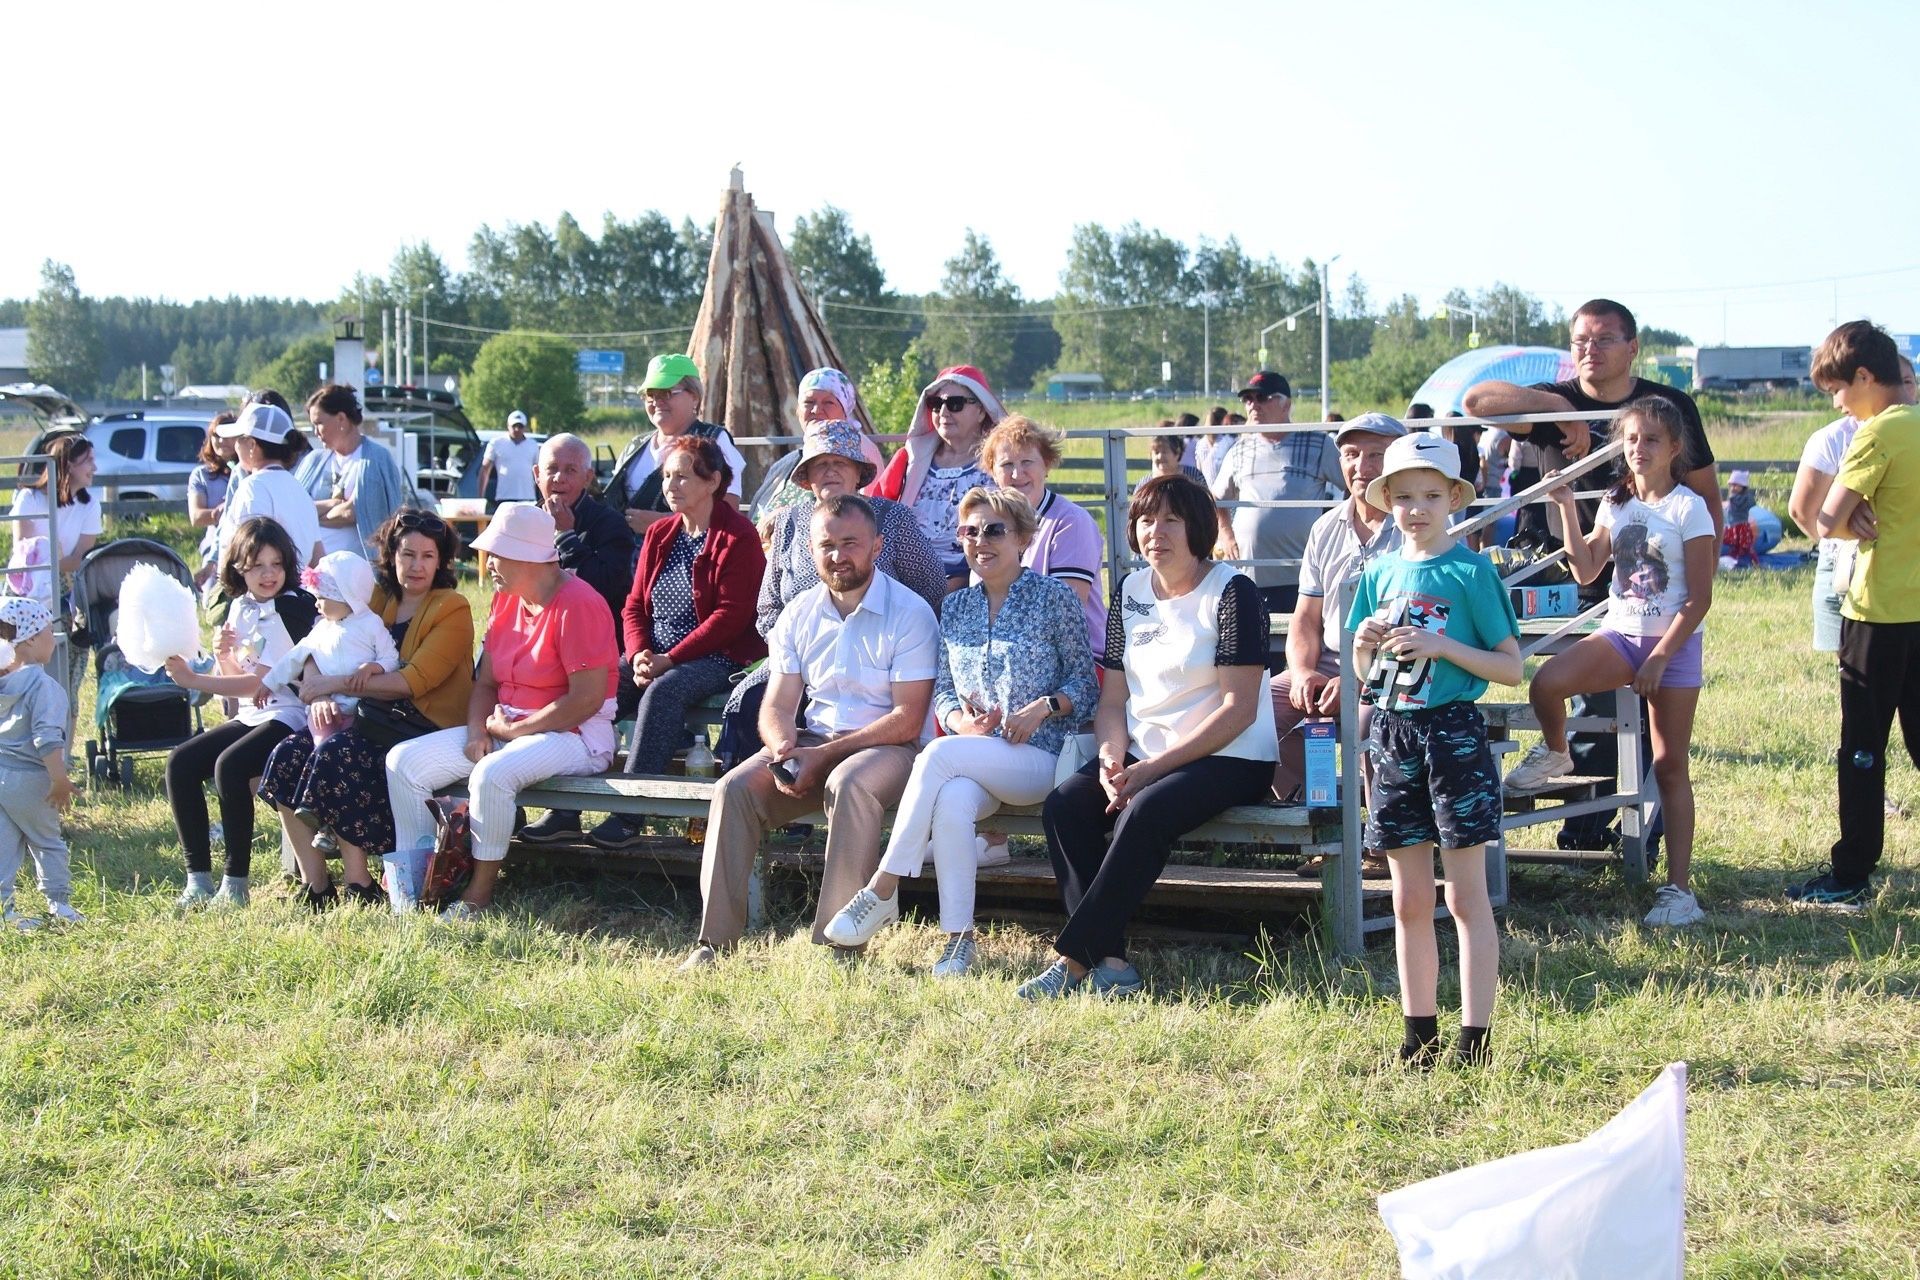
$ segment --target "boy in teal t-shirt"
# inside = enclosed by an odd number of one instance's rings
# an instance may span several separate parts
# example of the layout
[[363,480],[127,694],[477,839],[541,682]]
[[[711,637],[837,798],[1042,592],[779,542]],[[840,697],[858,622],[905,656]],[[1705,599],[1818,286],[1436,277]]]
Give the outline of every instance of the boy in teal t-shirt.
[[1486,883],[1484,845],[1501,837],[1500,781],[1487,742],[1485,723],[1474,702],[1491,681],[1517,686],[1524,674],[1511,598],[1486,558],[1459,545],[1448,529],[1450,517],[1473,500],[1474,488],[1460,477],[1458,449],[1439,437],[1421,434],[1394,440],[1365,498],[1375,509],[1390,509],[1403,536],[1402,547],[1367,564],[1350,612],[1357,666],[1368,671],[1364,696],[1376,704],[1368,739],[1373,768],[1366,842],[1387,855],[1394,885],[1396,947],[1406,1033],[1399,1057],[1424,1068],[1439,1055],[1433,857],[1437,845],[1446,872],[1448,908],[1455,922],[1461,958],[1462,1029],[1455,1056],[1466,1063],[1484,1061],[1497,977],[1497,936]]

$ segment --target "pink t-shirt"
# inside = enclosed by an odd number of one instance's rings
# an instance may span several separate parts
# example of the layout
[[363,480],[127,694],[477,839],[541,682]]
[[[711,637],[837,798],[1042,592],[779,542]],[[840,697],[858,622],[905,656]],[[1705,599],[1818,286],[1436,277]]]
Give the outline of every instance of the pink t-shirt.
[[1039,506],[1036,532],[1021,560],[1024,566],[1046,576],[1089,583],[1092,591],[1083,606],[1087,621],[1090,647],[1095,654],[1105,652],[1107,601],[1102,589],[1101,576],[1105,553],[1104,540],[1094,519],[1086,510],[1049,490]]
[[569,572],[555,597],[542,609],[532,609],[518,597],[501,591],[494,596],[484,642],[502,704],[531,711],[550,706],[568,692],[570,674],[593,668],[606,669],[606,698],[616,696],[619,656],[612,614],[604,598],[592,587]]

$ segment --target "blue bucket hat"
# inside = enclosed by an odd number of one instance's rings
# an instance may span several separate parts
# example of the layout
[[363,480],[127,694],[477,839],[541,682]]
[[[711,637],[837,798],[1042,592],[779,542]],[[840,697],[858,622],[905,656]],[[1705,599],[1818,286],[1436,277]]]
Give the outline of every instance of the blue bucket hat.
[[863,488],[871,483],[878,469],[865,455],[862,445],[862,433],[858,423],[842,419],[812,424],[807,429],[801,455],[791,474],[792,483],[805,487],[809,461],[824,454],[844,457],[854,462],[858,469],[857,487]]

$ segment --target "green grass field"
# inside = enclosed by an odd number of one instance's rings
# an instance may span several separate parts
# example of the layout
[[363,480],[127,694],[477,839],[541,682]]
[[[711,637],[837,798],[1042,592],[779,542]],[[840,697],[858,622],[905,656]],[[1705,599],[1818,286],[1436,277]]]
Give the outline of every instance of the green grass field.
[[[1640,927],[1650,894],[1608,874],[1518,867],[1505,922],[1495,1065],[1480,1074],[1407,1075],[1386,1065],[1400,1032],[1389,946],[1337,965],[1303,932],[1247,950],[1148,944],[1137,951],[1152,993],[1134,1004],[1021,1006],[1012,987],[1044,962],[1048,938],[1018,926],[990,929],[978,978],[938,985],[926,976],[938,933],[924,922],[884,934],[865,964],[840,966],[806,942],[795,902],[717,971],[678,978],[698,903],[658,879],[510,865],[493,918],[469,930],[346,910],[315,919],[269,890],[240,916],[173,918],[183,871],[154,760],[134,793],[93,792],[70,819],[84,927],[0,938],[0,1275],[118,1277],[445,1276],[1374,1277],[1395,1274],[1393,1248],[1372,1203],[1379,1192],[1480,1160],[1580,1137],[1606,1120],[1671,1060],[1690,1062],[1688,1274],[1703,1277],[1890,1277],[1920,1274],[1920,896],[1912,820],[1891,822],[1882,892],[1857,919],[1787,910],[1778,890],[1832,841],[1830,749],[1837,721],[1831,665],[1808,654],[1804,571],[1723,577],[1708,625],[1708,684],[1693,752],[1702,827],[1694,871],[1708,921],[1677,938]],[[1893,794],[1920,809],[1920,786],[1904,761],[1892,774]],[[263,833],[255,866],[275,863]]]

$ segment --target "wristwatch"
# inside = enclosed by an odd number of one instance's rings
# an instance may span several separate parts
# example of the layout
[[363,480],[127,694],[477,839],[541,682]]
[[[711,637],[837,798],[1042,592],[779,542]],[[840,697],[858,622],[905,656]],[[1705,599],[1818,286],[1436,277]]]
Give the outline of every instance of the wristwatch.
[[1056,695],[1050,694],[1045,696],[1043,700],[1048,710],[1050,716],[1057,717],[1063,713],[1063,705],[1061,699]]

